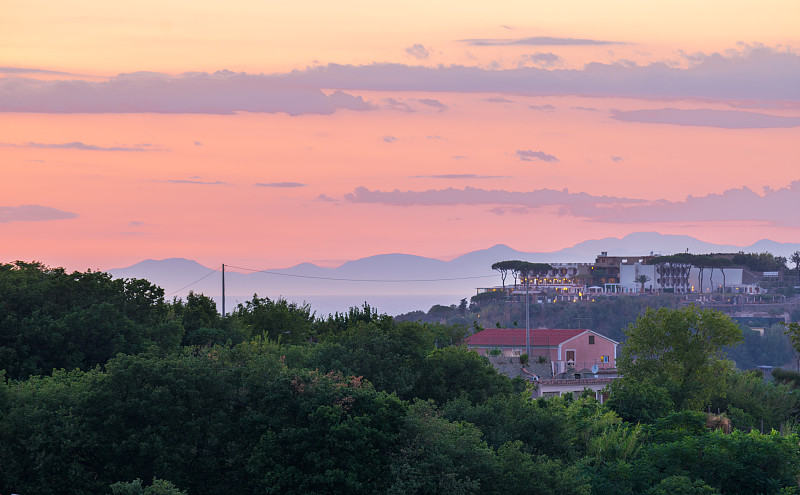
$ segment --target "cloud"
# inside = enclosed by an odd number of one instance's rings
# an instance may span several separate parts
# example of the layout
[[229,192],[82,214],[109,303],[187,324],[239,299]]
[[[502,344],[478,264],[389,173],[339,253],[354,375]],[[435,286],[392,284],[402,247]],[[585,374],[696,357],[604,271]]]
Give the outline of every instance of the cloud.
[[541,151],[523,150],[517,150],[515,153],[518,159],[522,161],[528,161],[539,160],[547,162],[555,162],[559,161],[557,157],[554,156]]
[[613,162],[617,163],[622,161],[624,160],[622,157],[618,156],[611,156],[610,158]]
[[200,141],[194,141],[194,146],[201,146],[204,144]]
[[51,207],[38,205],[22,205],[17,207],[5,206],[0,206],[0,223],[44,221],[70,219],[78,217],[78,214],[59,210]]
[[26,68],[12,67],[2,66],[0,69],[0,73],[9,74],[37,74],[60,75],[75,75],[70,73],[32,68]]
[[172,179],[168,180],[156,181],[161,182],[177,184],[184,184],[207,185],[231,185],[226,182],[220,181],[206,181],[194,179]]
[[441,136],[437,135],[427,135],[426,138],[432,140],[441,140],[445,139]]
[[496,46],[517,45],[540,46],[562,46],[585,45],[594,45],[627,44],[623,42],[585,39],[551,37],[542,36],[538,37],[516,38],[492,39],[463,39],[458,41],[474,46]]
[[391,109],[408,113],[412,113],[420,111],[424,111],[430,108],[434,108],[440,113],[447,109],[449,107],[437,99],[427,98],[414,98],[406,100],[399,98],[386,98],[381,100]]
[[387,143],[394,143],[398,141],[399,139],[393,136],[389,135],[384,135],[386,136],[383,136],[382,140]]
[[[213,73],[188,73],[176,76],[154,73],[122,74],[101,82],[70,79],[47,81],[16,77],[0,77],[0,112],[73,113],[186,113],[229,114],[242,111],[291,114],[330,114],[340,109],[363,111],[376,108],[370,103],[345,91],[402,91],[510,93],[545,96],[570,95],[652,98],[706,98],[731,101],[800,101],[800,55],[788,49],[777,49],[756,45],[722,53],[683,55],[683,65],[667,62],[638,65],[630,63],[591,63],[579,69],[551,69],[540,67],[521,67],[503,70],[454,65],[433,67],[378,63],[363,66],[328,64],[277,74],[251,74],[220,71]],[[503,43],[519,44],[557,40],[564,44],[592,41],[567,38],[526,38],[522,40],[498,40]]]
[[550,113],[555,111],[555,107],[553,105],[549,104],[545,104],[543,105],[529,105],[530,109],[543,112]]
[[484,92],[549,96],[556,95],[616,96],[650,98],[706,98],[728,100],[759,100],[800,101],[800,54],[763,47],[746,47],[737,52],[693,56],[688,67],[680,67],[663,61],[640,66],[626,63],[591,63],[580,69],[550,69],[531,67],[497,70],[463,66],[448,66],[428,67],[397,64],[375,64],[359,66],[329,64],[278,76],[288,82],[316,87],[349,90]]
[[530,208],[522,206],[521,207],[507,206],[501,206],[499,207],[492,208],[488,210],[488,211],[499,216],[502,216],[507,213],[515,214],[520,215],[529,213]]
[[601,196],[595,196],[585,193],[570,193],[567,189],[561,190],[543,189],[525,192],[514,192],[502,190],[489,190],[478,188],[467,187],[463,189],[451,188],[438,190],[416,191],[401,191],[396,189],[392,191],[372,191],[364,187],[358,187],[351,193],[345,194],[345,200],[355,203],[377,203],[398,206],[425,205],[461,205],[466,204],[509,205],[531,207],[539,207],[556,205],[601,204],[606,205],[636,203],[641,203],[642,200]]
[[430,54],[430,50],[421,44],[415,44],[406,48],[405,51],[407,54],[419,60],[423,60],[429,58]]
[[316,199],[316,201],[327,202],[334,202],[338,204],[339,200],[330,197],[324,194],[320,194]]
[[130,226],[137,227],[144,226],[145,224],[145,222],[139,221],[130,221],[129,224]]
[[560,64],[563,59],[559,56],[550,52],[538,52],[536,53],[523,56],[520,60],[520,66],[530,63],[544,67],[553,67]]
[[96,145],[86,144],[82,142],[77,141],[66,143],[42,143],[30,142],[22,144],[18,144],[0,143],[0,146],[18,147],[42,149],[72,149],[88,151],[118,151],[131,152],[154,151],[163,151],[163,149],[147,144],[132,147],[122,146],[117,146],[105,147]]
[[422,178],[445,179],[486,179],[505,178],[508,176],[490,175],[466,174],[441,174],[439,175],[427,175],[413,176],[416,178]]
[[469,158],[468,156],[464,155],[454,155],[451,157],[455,160],[465,160]]
[[646,201],[624,205],[575,204],[566,206],[563,213],[584,217],[597,222],[630,223],[672,222],[681,221],[761,221],[781,226],[800,227],[800,218],[797,214],[797,206],[800,202],[800,179],[793,182],[787,187],[774,190],[765,188],[764,195],[759,195],[747,187],[727,190],[720,194],[714,193],[699,197],[689,196],[683,201]]
[[306,184],[295,182],[277,182],[275,183],[257,183],[254,185],[260,187],[283,188],[288,188],[305,187]]
[[513,100],[508,99],[503,97],[488,97],[490,98],[485,98],[484,101],[494,103],[513,103]]
[[575,106],[571,109],[586,111],[595,112],[599,111],[597,108],[591,107]]
[[188,73],[177,76],[145,72],[119,75],[103,82],[75,80],[42,81],[33,79],[11,78],[0,78],[0,112],[67,113],[175,113],[230,114],[240,111],[274,113],[282,112],[290,115],[311,114],[330,114],[339,109],[368,110],[374,108],[361,98],[337,90],[330,94],[324,93],[320,88],[288,83],[274,76],[219,71],[215,73]]
[[400,99],[392,98],[385,98],[383,101],[392,109],[402,111],[407,113],[411,113],[415,111],[408,103]]
[[670,108],[648,109],[620,112],[614,112],[613,118],[621,121],[632,122],[712,127],[732,129],[757,128],[783,128],[800,126],[800,117],[777,116],[753,112],[726,110],[698,109],[685,110]]
[[421,104],[435,108],[441,113],[449,107],[438,100],[434,99],[426,98],[421,99],[416,100]]

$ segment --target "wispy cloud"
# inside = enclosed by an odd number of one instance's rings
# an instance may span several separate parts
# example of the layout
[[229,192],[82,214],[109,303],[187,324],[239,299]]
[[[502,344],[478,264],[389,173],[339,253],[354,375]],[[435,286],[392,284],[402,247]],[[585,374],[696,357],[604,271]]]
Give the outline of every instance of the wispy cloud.
[[60,75],[76,75],[71,73],[49,70],[40,69],[36,68],[26,68],[14,67],[2,66],[0,69],[0,74],[37,74]]
[[613,162],[617,163],[622,161],[624,160],[623,157],[619,156],[611,156],[610,158]]
[[513,100],[508,99],[503,97],[496,96],[494,97],[485,98],[484,101],[494,103],[513,103]]
[[699,109],[686,110],[671,108],[647,109],[621,112],[621,111],[614,112],[612,118],[617,120],[631,122],[712,127],[732,129],[759,128],[783,128],[800,126],[800,116],[793,117],[787,116],[778,116],[753,112],[725,110]]
[[217,180],[218,181],[207,181],[196,179],[171,179],[167,180],[155,181],[160,182],[176,184],[183,184],[206,185],[230,185],[229,183]]
[[415,111],[410,104],[403,100],[395,98],[386,98],[382,100],[389,108],[407,113],[411,113]]
[[132,146],[103,146],[88,144],[78,141],[64,143],[44,143],[30,142],[21,144],[5,143],[0,143],[0,146],[29,148],[40,149],[71,149],[87,151],[112,151],[133,152],[156,151],[166,151],[162,148],[148,144]]
[[551,113],[555,111],[555,107],[553,105],[549,104],[545,104],[543,105],[529,105],[530,109],[542,112]]
[[92,82],[81,80],[44,81],[32,79],[0,78],[0,112],[71,113],[181,113],[230,114],[241,111],[273,113],[282,112],[290,115],[311,114],[330,114],[338,109],[369,110],[374,108],[362,98],[338,91],[326,95],[319,87],[287,84],[274,76],[219,71],[215,73],[188,73],[177,76],[146,72],[119,75],[106,81]]
[[435,99],[426,98],[418,99],[419,103],[436,109],[440,112],[442,112],[448,108],[447,106],[440,101]]
[[531,161],[538,160],[548,162],[555,162],[559,161],[558,158],[553,155],[548,154],[542,151],[524,150],[518,150],[514,153],[518,159],[522,161]]
[[422,178],[445,179],[486,179],[505,178],[509,176],[491,175],[467,174],[441,174],[439,175],[423,175],[413,176],[416,178]]
[[571,216],[597,222],[626,224],[631,223],[676,222],[692,221],[701,222],[733,221],[760,222],[782,227],[800,227],[800,218],[797,214],[797,206],[800,202],[800,180],[796,180],[786,187],[778,189],[765,188],[761,195],[747,187],[737,188],[701,196],[688,196],[684,201],[653,200],[608,196],[597,196],[582,192],[573,193],[566,190],[541,189],[529,191],[490,190],[470,187],[422,190],[391,191],[371,190],[361,186],[344,196],[345,201],[353,203],[378,204],[393,206],[425,206],[486,205],[492,208],[486,211],[499,215],[508,213],[521,214],[546,207],[560,215]]
[[273,183],[257,183],[254,185],[260,187],[281,188],[290,188],[305,187],[307,184],[296,182],[275,182]]
[[410,56],[417,59],[422,60],[429,58],[430,54],[430,49],[421,44],[414,44],[411,46],[406,48],[405,52]]
[[508,205],[532,207],[578,204],[596,204],[641,203],[642,200],[604,196],[595,196],[585,193],[571,193],[566,189],[562,190],[542,189],[525,192],[517,192],[502,190],[489,190],[478,188],[467,187],[463,189],[453,188],[428,190],[424,191],[388,191],[370,190],[364,187],[359,187],[344,196],[347,201],[355,203],[377,203],[400,206],[423,205],[456,205],[467,204]]
[[552,67],[560,65],[563,60],[560,56],[550,52],[537,52],[537,53],[525,55],[519,59],[519,66],[524,66],[528,64],[532,64],[544,67]]
[[796,227],[800,226],[800,218],[797,214],[797,206],[800,202],[800,180],[792,182],[788,187],[775,190],[767,188],[761,195],[746,187],[731,189],[719,194],[714,193],[699,197],[689,196],[683,201],[647,201],[626,205],[607,205],[576,204],[565,207],[564,213],[587,218],[598,222],[619,223],[639,223],[693,221],[758,221],[767,222],[774,225]]
[[19,222],[28,222],[58,220],[70,219],[78,217],[78,214],[60,210],[51,207],[38,205],[23,205],[19,206],[0,206],[0,223]]
[[394,143],[398,141],[399,140],[397,137],[390,135],[386,135],[381,139],[386,143]]
[[537,37],[515,38],[487,39],[489,38],[466,39],[458,40],[472,46],[492,46],[515,45],[542,46],[563,46],[586,45],[615,45],[628,44],[623,42],[573,38],[550,37],[546,36],[541,36]]
[[280,76],[288,81],[324,88],[355,89],[389,91],[434,91],[516,93],[530,95],[573,95],[659,98],[692,97],[722,100],[800,100],[800,54],[755,45],[734,52],[693,55],[688,68],[664,62],[641,65],[626,63],[591,63],[580,69],[549,70],[535,67],[495,70],[463,66],[448,66],[428,67],[397,64],[376,64],[357,66],[329,64]]

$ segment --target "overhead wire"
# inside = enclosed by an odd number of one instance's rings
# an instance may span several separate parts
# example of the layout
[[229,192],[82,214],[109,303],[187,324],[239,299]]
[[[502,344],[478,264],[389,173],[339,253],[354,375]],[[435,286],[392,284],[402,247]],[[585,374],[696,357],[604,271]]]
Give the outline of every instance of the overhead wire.
[[491,278],[495,275],[443,278],[421,279],[360,279],[350,278],[328,277],[305,275],[293,274],[278,272],[271,270],[260,270],[230,265],[225,265],[227,267],[259,273],[298,278],[322,280],[357,282],[392,283],[417,282],[428,282],[451,281]]
[[194,285],[203,280],[211,275],[216,272],[218,272],[221,270],[219,268],[211,270],[209,273],[189,284],[166,295],[165,297],[168,297],[173,295],[185,289]]

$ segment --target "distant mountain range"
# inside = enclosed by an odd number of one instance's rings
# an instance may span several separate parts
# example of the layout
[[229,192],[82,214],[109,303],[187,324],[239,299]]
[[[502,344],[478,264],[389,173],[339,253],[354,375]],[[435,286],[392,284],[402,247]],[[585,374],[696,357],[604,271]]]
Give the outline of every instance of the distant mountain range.
[[[603,251],[620,256],[637,256],[651,254],[671,254],[688,251],[692,253],[729,252],[768,252],[789,258],[793,252],[800,250],[800,243],[781,243],[769,240],[761,240],[750,246],[721,245],[704,242],[689,236],[642,232],[628,235],[622,238],[608,238],[584,241],[572,247],[548,253],[534,253],[519,251],[502,244],[465,254],[449,261],[406,254],[383,254],[346,262],[337,268],[324,268],[307,262],[289,268],[239,274],[231,268],[225,269],[226,299],[231,310],[233,300],[241,301],[251,298],[254,293],[272,298],[283,296],[291,300],[309,300],[317,296],[356,296],[360,298],[398,296],[428,296],[469,297],[475,294],[476,287],[500,285],[499,275],[490,266],[497,261],[515,259],[537,262],[591,262]],[[220,267],[206,267],[194,261],[181,258],[171,258],[162,260],[146,260],[129,267],[107,270],[112,276],[120,278],[144,278],[164,288],[169,297],[185,297],[190,290],[219,299],[221,292]]]

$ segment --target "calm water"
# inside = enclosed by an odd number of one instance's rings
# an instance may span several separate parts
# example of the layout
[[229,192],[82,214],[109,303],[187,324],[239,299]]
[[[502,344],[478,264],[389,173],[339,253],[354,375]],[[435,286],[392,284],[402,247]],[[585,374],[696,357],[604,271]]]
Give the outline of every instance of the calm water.
[[[362,307],[365,301],[381,314],[385,313],[392,316],[418,310],[428,311],[434,305],[438,304],[448,306],[453,304],[458,305],[461,299],[470,296],[460,295],[312,295],[308,296],[284,296],[285,300],[301,304],[305,302],[309,304],[317,317],[335,313],[340,313],[348,311],[350,307]],[[227,295],[226,300],[226,311],[230,312],[238,303],[242,303],[252,298],[252,296],[245,296]],[[213,298],[221,312],[221,297],[213,297]],[[276,299],[280,296],[268,295],[269,299]]]

